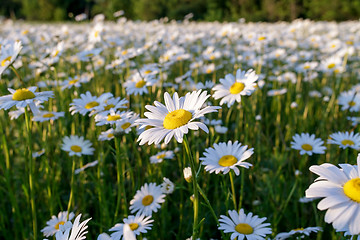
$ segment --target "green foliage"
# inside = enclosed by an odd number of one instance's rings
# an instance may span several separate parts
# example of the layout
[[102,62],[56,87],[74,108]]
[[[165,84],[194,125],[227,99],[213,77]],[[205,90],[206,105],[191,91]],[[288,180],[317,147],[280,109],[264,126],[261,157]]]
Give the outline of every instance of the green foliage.
[[59,0],[8,0],[3,2],[0,7],[0,14],[14,19],[19,18],[24,18],[27,20],[58,21],[69,20],[69,13],[76,15],[85,12],[91,17],[102,12],[108,20],[115,20],[113,13],[119,10],[125,10],[125,17],[132,19],[148,20],[157,19],[167,16],[171,19],[182,20],[188,13],[194,13],[194,20],[223,21],[236,21],[240,18],[244,18],[248,21],[289,21],[299,18],[308,18],[316,20],[333,20],[338,21],[359,19],[360,13],[360,1],[346,0],[168,0],[153,0],[151,1],[145,0]]

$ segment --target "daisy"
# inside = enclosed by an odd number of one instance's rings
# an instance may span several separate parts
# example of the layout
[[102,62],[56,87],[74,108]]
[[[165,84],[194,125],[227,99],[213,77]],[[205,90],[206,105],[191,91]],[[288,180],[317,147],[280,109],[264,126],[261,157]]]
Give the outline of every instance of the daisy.
[[317,165],[310,167],[310,171],[320,176],[309,187],[305,192],[306,196],[310,198],[317,197],[323,198],[318,204],[317,206],[319,210],[327,210],[325,217],[325,222],[332,223],[333,227],[338,231],[348,231],[352,235],[360,234],[360,174],[360,153],[357,158],[357,165],[343,164],[339,164],[340,169],[333,165],[328,163],[325,163],[319,166]]
[[294,137],[293,135],[293,140],[291,143],[291,148],[298,150],[300,150],[300,154],[302,155],[307,154],[310,156],[314,153],[319,154],[324,154],[325,152],[326,147],[322,145],[325,143],[319,138],[315,138],[315,134],[310,135],[309,133],[301,133],[301,135],[297,134],[296,133]]
[[296,238],[301,237],[299,238],[303,238],[305,236],[311,236],[309,235],[313,232],[317,233],[318,231],[322,231],[322,228],[320,227],[308,227],[306,228],[300,228],[294,229],[289,232],[286,232],[280,233],[275,236],[275,240],[281,240],[286,239],[295,235],[297,235]]
[[7,110],[14,106],[15,106],[19,109],[24,108],[28,105],[33,113],[35,114],[39,111],[37,107],[36,108],[35,100],[37,103],[41,103],[48,100],[48,98],[52,98],[54,96],[53,91],[36,92],[34,91],[38,88],[34,86],[27,88],[23,88],[15,90],[11,88],[8,88],[8,90],[11,94],[3,96],[0,97],[0,109],[4,109]]
[[143,76],[138,73],[136,74],[124,83],[125,88],[126,86],[126,91],[128,95],[132,95],[134,94],[135,96],[139,94],[140,95],[147,94],[148,92],[148,87],[151,86],[152,86],[159,80],[153,76],[155,75],[148,74]]
[[115,124],[122,120],[124,118],[130,118],[129,114],[130,115],[134,115],[133,114],[132,112],[125,112],[115,111],[112,109],[108,112],[109,111],[102,112],[96,115],[95,118],[96,126],[102,126],[108,124],[113,125],[111,124]]
[[59,227],[60,225],[64,225],[67,221],[72,220],[74,216],[74,212],[70,212],[68,217],[67,219],[68,212],[66,211],[62,211],[64,212],[59,212],[57,217],[53,215],[51,219],[50,220],[46,222],[47,226],[41,230],[45,237],[53,236],[55,233],[59,231]]
[[211,173],[214,172],[217,174],[220,172],[223,172],[223,174],[226,174],[232,169],[237,176],[241,173],[237,167],[243,167],[248,168],[252,166],[252,164],[243,161],[250,157],[254,153],[253,148],[247,150],[248,146],[247,145],[243,146],[237,141],[234,142],[228,141],[228,143],[223,142],[218,144],[214,144],[214,148],[210,147],[210,148],[205,149],[204,156],[200,158],[202,165],[205,165],[205,170]]
[[153,219],[151,219],[151,216],[146,216],[138,213],[134,216],[133,214],[129,216],[123,220],[124,223],[117,224],[108,231],[110,231],[115,232],[111,234],[111,238],[114,240],[118,240],[122,239],[124,230],[124,224],[128,224],[131,230],[135,235],[139,235],[142,233],[147,233],[148,230],[151,230]]
[[71,156],[76,155],[76,156],[87,155],[92,155],[94,150],[95,149],[90,146],[92,145],[90,141],[88,140],[84,140],[84,137],[81,136],[81,137],[71,135],[70,137],[67,136],[63,138],[62,150],[69,152],[70,157]]
[[132,127],[136,126],[135,122],[138,118],[139,120],[139,114],[137,114],[133,112],[128,112],[130,113],[126,115],[116,123],[115,134],[118,134],[123,133],[127,134],[131,131]]
[[102,108],[106,105],[105,100],[113,96],[112,95],[111,93],[105,93],[100,96],[101,97],[92,96],[90,92],[88,90],[85,94],[81,94],[79,99],[74,99],[72,103],[70,103],[70,107],[69,110],[71,113],[73,115],[78,112],[82,115],[87,115],[85,114],[90,113],[94,110],[98,109],[100,107]]
[[85,164],[84,166],[80,168],[75,170],[74,173],[75,175],[80,173],[81,172],[82,172],[87,169],[87,168],[96,166],[98,164],[98,160],[95,160],[95,161]]
[[150,162],[154,164],[159,163],[160,163],[165,159],[173,159],[174,157],[174,152],[172,151],[162,151],[158,153],[157,154],[150,157]]
[[85,73],[87,74],[83,74],[80,76],[70,77],[66,80],[61,83],[62,89],[63,90],[67,88],[68,89],[72,88],[73,87],[80,87],[82,83],[86,83],[90,81],[93,76],[93,74],[89,74]]
[[114,129],[112,128],[108,129],[107,131],[103,132],[101,132],[98,138],[99,141],[108,141],[114,138]]
[[0,43],[0,78],[1,76],[1,75],[9,65],[13,63],[17,57],[22,48],[22,44],[21,41],[16,41],[14,42],[10,42],[6,44],[3,46],[2,47]]
[[115,97],[110,97],[104,101],[105,103],[105,105],[100,105],[94,108],[94,112],[91,113],[90,116],[94,114],[98,114],[98,113],[106,111],[110,112],[110,110],[114,110],[115,111],[119,109],[126,108],[128,107],[124,106],[128,103],[128,100],[124,99],[119,98],[121,97],[113,98]]
[[165,105],[162,104],[156,101],[154,102],[155,106],[147,105],[144,107],[151,112],[144,112],[144,114],[148,119],[140,119],[134,122],[140,124],[140,128],[143,128],[147,126],[153,126],[153,127],[141,133],[138,139],[142,145],[148,142],[149,145],[153,143],[158,144],[165,138],[164,143],[168,144],[173,136],[180,144],[183,140],[184,134],[187,134],[189,129],[194,130],[202,129],[208,133],[208,129],[204,123],[192,121],[203,116],[208,113],[215,112],[221,107],[213,106],[207,106],[203,108],[202,107],[209,96],[206,91],[199,90],[191,93],[187,93],[184,97],[179,98],[176,92],[173,95],[172,99],[167,91],[164,95]]
[[257,215],[253,216],[253,213],[245,214],[243,209],[240,209],[239,214],[234,210],[230,210],[228,211],[230,218],[221,214],[219,221],[220,223],[219,230],[224,230],[225,233],[231,233],[231,240],[235,239],[237,236],[239,240],[246,238],[250,240],[255,239],[259,240],[264,239],[266,235],[272,233],[271,228],[267,227],[271,225],[268,223],[263,223],[266,219],[266,217],[260,219]]
[[344,110],[342,111],[349,109],[350,112],[356,112],[360,111],[360,95],[358,94],[354,91],[348,91],[346,92],[341,92],[339,97],[338,100],[338,104],[343,106],[342,107],[341,110]]
[[339,145],[340,148],[345,149],[349,147],[350,148],[352,148],[356,150],[360,148],[360,134],[358,133],[354,134],[354,132],[339,132],[335,133],[332,133],[330,136],[331,139],[329,140],[328,141],[329,144],[335,144]]
[[[348,117],[346,118],[352,122],[352,126],[355,126],[359,124],[360,122],[360,117]],[[9,113],[10,115],[10,112]]]
[[[87,231],[86,230],[88,226],[86,224],[92,219],[90,218],[80,223],[81,214],[79,214],[74,221],[71,228],[66,229],[64,232],[60,231],[57,232],[55,236],[56,238],[56,240],[82,240],[86,238],[85,236],[87,233]],[[70,230],[71,230],[71,234],[70,235]]]
[[35,115],[33,116],[32,121],[38,122],[42,122],[52,120],[52,121],[57,119],[61,117],[64,117],[64,112],[60,112],[46,111],[40,111]]
[[165,195],[162,193],[161,186],[157,186],[156,183],[148,183],[150,184],[145,183],[141,188],[141,189],[137,191],[134,197],[130,202],[130,209],[131,213],[139,212],[137,213],[142,214],[146,216],[151,216],[153,212],[157,212],[160,207],[160,203],[164,202]]
[[174,187],[175,187],[173,182],[168,179],[169,178],[164,177],[163,179],[163,183],[161,184],[162,192],[166,194],[170,194],[174,191]]
[[225,79],[220,79],[220,84],[215,85],[212,89],[216,92],[212,95],[216,100],[221,98],[220,105],[227,103],[228,108],[233,105],[235,101],[241,102],[241,96],[246,95],[251,95],[254,90],[255,90],[256,84],[258,77],[255,73],[255,71],[251,69],[246,72],[238,69],[235,76],[231,74],[225,75]]

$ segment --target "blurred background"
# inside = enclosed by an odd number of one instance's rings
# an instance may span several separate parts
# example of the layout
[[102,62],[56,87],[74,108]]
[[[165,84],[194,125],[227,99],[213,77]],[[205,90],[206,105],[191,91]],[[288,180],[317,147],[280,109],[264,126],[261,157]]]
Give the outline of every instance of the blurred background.
[[74,20],[77,15],[84,13],[79,19],[83,20],[90,19],[97,14],[101,13],[105,15],[106,19],[113,20],[121,16],[135,20],[151,20],[166,17],[172,19],[181,20],[186,15],[192,12],[194,20],[213,21],[236,21],[241,18],[245,18],[248,21],[289,21],[299,18],[307,18],[315,20],[333,20],[337,21],[352,20],[358,20],[360,16],[360,0],[1,0],[0,10],[0,14],[6,18],[30,20],[35,21],[63,21]]

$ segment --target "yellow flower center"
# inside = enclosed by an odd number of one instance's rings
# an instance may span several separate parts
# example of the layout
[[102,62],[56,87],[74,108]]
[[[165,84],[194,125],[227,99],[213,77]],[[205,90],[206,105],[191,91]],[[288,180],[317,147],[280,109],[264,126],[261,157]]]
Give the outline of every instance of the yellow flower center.
[[53,57],[55,57],[59,54],[59,50],[56,50],[54,54],[53,53]]
[[293,229],[293,231],[301,231],[305,229],[303,228],[295,228],[297,229]]
[[260,36],[258,39],[258,41],[262,41],[266,39],[266,37],[264,36]]
[[304,144],[301,146],[303,150],[308,151],[312,151],[313,149],[312,145],[308,144]]
[[355,202],[360,203],[360,178],[355,178],[346,182],[343,188],[345,195]]
[[191,120],[192,116],[192,115],[189,111],[182,109],[178,109],[167,114],[163,122],[163,124],[164,128],[169,129],[175,129],[182,126],[186,124]]
[[56,116],[52,113],[47,113],[42,116],[44,118],[50,118]]
[[349,100],[348,105],[351,107],[355,106],[356,103],[354,101],[350,101]]
[[136,230],[139,226],[137,223],[130,223],[129,226],[132,231]]
[[212,73],[213,70],[210,68],[209,67],[206,71],[207,74]]
[[61,221],[57,223],[54,228],[57,230],[59,230],[59,225],[63,225],[66,223],[63,221]]
[[346,139],[344,140],[342,140],[341,143],[343,145],[350,145],[350,146],[354,145],[354,142],[352,140]]
[[332,63],[327,66],[329,68],[327,69],[331,69],[335,67],[335,65],[336,64]]
[[70,84],[72,85],[78,82],[78,81],[77,77],[76,79],[70,80],[69,83]]
[[232,155],[225,155],[223,156],[219,159],[218,164],[223,167],[227,167],[231,166],[237,162],[238,160],[237,158]]
[[104,109],[105,110],[109,110],[114,107],[116,106],[113,104],[109,104],[105,106]]
[[235,82],[230,88],[230,93],[236,95],[234,94],[239,94],[245,87],[245,85],[243,83],[239,82]]
[[157,156],[157,159],[162,159],[167,155],[165,154],[161,154]]
[[120,54],[125,55],[129,52],[127,50],[123,50],[125,51],[121,51],[123,52]]
[[153,201],[153,196],[152,195],[149,195],[145,196],[142,200],[142,204],[145,206],[149,206]]
[[124,123],[121,127],[123,130],[128,129],[126,128],[130,127],[131,123],[127,122],[128,123]]
[[352,41],[346,41],[346,44],[349,45],[353,45],[355,43]]
[[95,55],[93,53],[89,53],[84,56],[89,57],[91,57]]
[[137,88],[142,88],[146,83],[147,82],[143,80],[141,80],[139,81],[135,84],[136,89]]
[[108,115],[107,120],[108,121],[115,121],[120,119],[121,118],[120,115]]
[[77,145],[74,145],[69,148],[74,152],[81,152],[82,150],[82,148],[81,147]]
[[114,136],[114,134],[110,133],[106,136],[109,138],[115,137]]
[[85,106],[86,109],[90,109],[96,107],[100,105],[97,101],[94,101],[87,103]]
[[209,59],[212,60],[216,59],[215,58],[214,54],[213,56],[212,54]]
[[310,66],[309,65],[305,65],[304,68],[305,69],[310,69]]
[[11,62],[11,56],[8,56],[8,57],[3,60],[2,59],[1,66],[3,67],[9,62]]
[[143,73],[146,75],[152,72],[151,70],[147,70]]
[[25,88],[20,89],[16,90],[17,91],[13,94],[12,99],[16,101],[22,101],[27,99],[31,99],[35,98],[35,94],[29,90]]
[[249,224],[245,223],[240,223],[235,226],[235,230],[240,233],[243,234],[247,235],[248,234],[252,234],[254,230],[253,229]]
[[99,31],[95,31],[94,36],[96,39],[99,35]]

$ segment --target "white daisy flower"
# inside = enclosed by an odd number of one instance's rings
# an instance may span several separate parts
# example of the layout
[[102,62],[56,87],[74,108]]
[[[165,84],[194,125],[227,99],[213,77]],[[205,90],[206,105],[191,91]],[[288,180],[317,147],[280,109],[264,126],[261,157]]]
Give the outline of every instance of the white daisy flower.
[[357,158],[357,165],[343,164],[339,164],[340,169],[333,165],[328,163],[325,163],[319,166],[317,165],[310,167],[310,171],[320,176],[309,187],[305,192],[306,196],[310,198],[317,197],[323,198],[318,204],[317,206],[319,210],[327,210],[325,217],[325,222],[332,223],[333,227],[338,231],[348,231],[352,235],[360,234],[360,174],[360,153]]
[[[360,122],[360,117],[348,117],[346,118],[352,122],[352,126],[355,126],[359,124]],[[9,113],[10,115],[10,112]]]
[[32,121],[38,122],[42,122],[51,120],[55,120],[61,117],[64,117],[64,112],[60,112],[46,111],[40,111],[35,115],[33,116]]
[[189,129],[194,130],[202,129],[208,133],[208,129],[206,125],[200,122],[192,121],[203,116],[208,113],[215,112],[221,107],[211,106],[207,106],[203,108],[202,107],[209,96],[206,91],[199,90],[188,93],[183,97],[179,98],[177,93],[173,93],[173,99],[167,92],[164,94],[165,104],[164,105],[157,101],[154,102],[155,106],[147,105],[144,107],[151,112],[144,112],[144,114],[148,119],[140,119],[135,122],[139,124],[141,129],[147,126],[153,126],[153,127],[141,133],[138,139],[141,145],[148,143],[149,145],[153,143],[158,144],[165,138],[164,143],[168,144],[173,136],[180,144],[183,140],[184,134],[187,134]]
[[124,105],[128,103],[128,100],[124,99],[119,98],[121,97],[114,98],[112,97],[105,100],[105,105],[100,105],[94,108],[94,112],[91,113],[90,116],[94,114],[97,114],[105,111],[110,112],[110,110],[114,110],[115,111],[119,109],[126,108],[128,107],[124,106]]
[[45,149],[41,149],[41,150],[33,152],[32,155],[33,158],[36,158],[41,156],[45,153]]
[[131,230],[135,235],[139,235],[142,233],[147,233],[148,230],[151,230],[153,219],[151,219],[151,216],[146,216],[138,213],[134,216],[135,215],[130,215],[122,221],[125,223],[123,223],[117,224],[108,231],[112,231],[111,238],[114,240],[119,240],[123,238],[124,224],[128,224]]
[[357,150],[360,148],[360,134],[358,133],[354,134],[354,132],[339,132],[335,133],[330,134],[330,138],[332,139],[328,140],[328,144],[335,144],[339,145],[340,148],[345,149],[349,147]]
[[84,140],[84,137],[80,136],[75,136],[71,135],[70,137],[66,136],[63,139],[63,143],[61,149],[68,152],[70,156],[77,155],[75,156],[88,155],[92,155],[94,150],[95,149],[91,147],[92,143],[88,140]]
[[347,92],[341,92],[339,97],[338,98],[338,104],[343,106],[342,107],[341,110],[344,110],[342,111],[349,109],[350,112],[359,112],[360,110],[360,95],[358,94],[354,91],[349,91]]
[[157,154],[150,157],[150,162],[154,164],[159,163],[160,163],[165,159],[173,159],[174,157],[174,152],[172,151],[162,151],[158,153]]
[[240,173],[238,166],[248,168],[253,165],[244,161],[249,158],[253,153],[253,148],[247,150],[248,146],[247,145],[243,146],[237,141],[234,142],[228,141],[228,143],[223,142],[218,144],[214,144],[214,148],[210,147],[210,148],[205,149],[204,156],[200,158],[202,165],[205,165],[205,170],[211,173],[214,172],[217,174],[220,172],[223,172],[223,174],[227,174],[232,168],[236,175],[239,175]]
[[97,239],[98,240],[113,240],[109,235],[105,233],[101,233],[101,235],[100,233]]
[[108,129],[107,131],[103,132],[101,132],[98,138],[99,141],[106,141],[110,140],[114,138],[114,129],[112,128]]
[[175,186],[174,183],[167,178],[165,177],[163,177],[163,184],[162,182],[161,186],[163,193],[167,194],[171,194],[174,190]]
[[139,212],[137,213],[142,214],[146,216],[151,216],[153,212],[157,212],[160,207],[160,203],[164,202],[165,195],[162,193],[161,186],[157,186],[156,183],[148,183],[150,184],[145,183],[141,188],[141,189],[137,191],[134,197],[130,202],[130,209],[131,213]]
[[254,70],[251,69],[246,72],[238,69],[235,76],[231,74],[227,74],[224,79],[220,79],[220,84],[215,85],[212,89],[216,92],[212,95],[216,100],[221,98],[220,105],[227,103],[228,108],[233,105],[235,101],[241,102],[241,96],[246,95],[251,95],[254,90],[255,90],[256,84],[255,82],[258,80],[258,76],[256,75]]
[[[81,214],[79,214],[74,221],[72,228],[69,228],[64,231],[65,232],[59,231],[55,234],[56,240],[82,240],[86,238],[85,236],[87,233],[86,229],[89,227],[86,224],[92,219],[90,218],[80,223]],[[71,230],[71,234],[70,235],[70,230]]]
[[41,103],[48,100],[48,98],[52,98],[54,96],[53,91],[36,92],[34,91],[38,88],[34,86],[35,87],[23,88],[15,90],[11,88],[8,88],[8,90],[11,94],[3,96],[0,97],[0,109],[4,109],[7,110],[14,106],[15,106],[19,109],[24,108],[29,105],[31,111],[35,114],[39,111],[35,103]]
[[66,211],[62,211],[64,212],[59,212],[57,217],[53,215],[51,219],[50,220],[46,222],[47,226],[41,230],[45,237],[53,236],[55,233],[59,231],[59,227],[60,225],[64,225],[68,220],[72,220],[74,216],[74,213],[72,212],[69,213],[69,217],[67,219],[68,212]]
[[153,86],[158,80],[154,75],[148,75],[140,76],[140,74],[138,73],[124,83],[124,87],[126,87],[127,96],[128,95],[135,95],[135,96],[139,94],[140,95],[147,94],[148,92],[148,88],[149,86]]
[[129,114],[130,115],[134,115],[133,114],[132,112],[126,112],[124,111],[122,112],[111,109],[112,110],[108,111],[102,112],[96,115],[95,118],[96,126],[102,126],[107,124],[111,124],[110,125],[118,123],[120,121],[125,118],[130,118]]
[[82,172],[88,168],[96,166],[98,164],[98,160],[95,160],[95,161],[85,164],[84,166],[78,169],[77,169],[74,171],[75,175],[80,173],[81,172]]
[[309,133],[301,133],[301,135],[297,134],[296,133],[294,137],[293,135],[293,140],[291,143],[291,148],[298,150],[300,150],[300,154],[302,155],[307,154],[310,156],[314,153],[319,154],[324,154],[325,152],[326,147],[322,145],[325,143],[319,138],[315,138],[315,134],[310,135]]
[[300,238],[304,238],[304,236],[311,236],[309,235],[313,232],[317,233],[318,231],[322,231],[322,228],[320,227],[309,227],[305,228],[300,228],[294,229],[289,232],[285,232],[279,233],[275,236],[275,240],[283,240],[291,237],[295,237],[296,234],[296,239]]
[[92,96],[90,92],[88,90],[85,94],[81,94],[79,99],[74,99],[72,103],[70,103],[71,108],[70,106],[69,110],[71,113],[73,115],[78,112],[82,115],[86,115],[87,113],[91,113],[92,111],[97,109],[99,107],[104,108],[102,107],[106,106],[105,100],[113,96],[112,95],[111,93],[105,93],[100,96],[101,97]]
[[73,87],[80,87],[82,83],[86,83],[90,81],[93,76],[93,74],[91,74],[85,73],[80,76],[70,77],[59,84],[62,86],[62,90],[67,89],[65,88],[69,89]]
[[251,240],[255,239],[258,240],[265,239],[265,236],[272,233],[270,226],[270,223],[264,223],[267,217],[260,218],[256,215],[253,216],[253,213],[245,214],[243,209],[240,209],[239,214],[234,210],[230,210],[228,211],[230,218],[224,215],[221,215],[219,221],[220,223],[219,230],[224,230],[224,233],[232,233],[230,239],[232,240],[238,237],[238,239],[242,239],[247,238],[245,239]]
[[126,115],[118,121],[116,122],[116,126],[114,131],[116,135],[117,134],[123,133],[127,134],[131,131],[132,127],[136,126],[135,122],[138,118],[139,120],[139,114],[137,114],[133,112],[128,112],[130,113]]
[[14,42],[10,42],[2,46],[0,44],[0,78],[1,76],[1,75],[9,65],[13,63],[17,57],[22,48],[22,44],[21,41],[16,41]]

